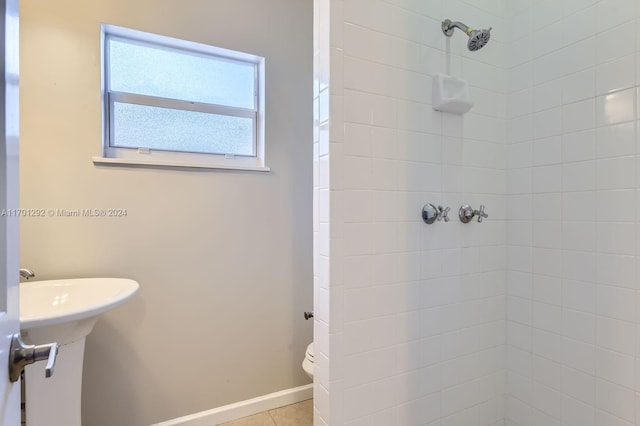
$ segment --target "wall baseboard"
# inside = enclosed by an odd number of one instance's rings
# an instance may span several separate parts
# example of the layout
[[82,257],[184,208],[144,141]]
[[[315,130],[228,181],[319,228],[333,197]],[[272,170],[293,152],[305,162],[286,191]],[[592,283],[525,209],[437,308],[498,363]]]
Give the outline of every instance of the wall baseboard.
[[313,397],[313,384],[302,386],[281,391],[212,409],[155,424],[150,426],[209,426],[235,420],[262,412],[268,410],[303,401]]

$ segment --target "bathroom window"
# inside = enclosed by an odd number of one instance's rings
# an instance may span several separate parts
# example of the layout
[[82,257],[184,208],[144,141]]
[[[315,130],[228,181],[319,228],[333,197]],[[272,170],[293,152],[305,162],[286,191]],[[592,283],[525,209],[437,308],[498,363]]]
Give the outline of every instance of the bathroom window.
[[104,134],[103,139],[103,155],[94,162],[164,165],[173,166],[268,170],[264,162],[264,58],[249,54],[109,25],[102,25],[103,86],[102,90]]

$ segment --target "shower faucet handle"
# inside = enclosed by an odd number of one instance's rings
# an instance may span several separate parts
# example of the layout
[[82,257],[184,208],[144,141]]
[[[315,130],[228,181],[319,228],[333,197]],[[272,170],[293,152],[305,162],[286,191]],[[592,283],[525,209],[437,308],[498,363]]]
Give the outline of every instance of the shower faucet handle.
[[483,219],[488,217],[488,214],[484,212],[485,206],[481,205],[479,210],[475,210],[468,205],[469,204],[465,204],[460,207],[459,212],[459,217],[461,222],[466,223],[470,222],[476,215],[478,217],[477,222],[481,223]]
[[481,204],[479,210],[475,210],[474,213],[477,217],[478,215],[478,223],[481,223],[483,219],[484,218],[488,218],[488,214],[487,214],[484,212],[485,206]]
[[443,221],[447,222],[450,220],[448,216],[450,209],[449,207],[443,208],[443,206],[439,205],[437,207],[433,204],[430,203],[423,206],[422,215],[423,221],[428,224],[433,224],[436,220],[439,221],[445,220]]
[[439,213],[438,216],[438,220],[444,220],[445,222],[449,222],[450,218],[449,220],[448,214],[450,210],[450,207],[447,207],[443,209],[443,207],[439,205],[438,208]]

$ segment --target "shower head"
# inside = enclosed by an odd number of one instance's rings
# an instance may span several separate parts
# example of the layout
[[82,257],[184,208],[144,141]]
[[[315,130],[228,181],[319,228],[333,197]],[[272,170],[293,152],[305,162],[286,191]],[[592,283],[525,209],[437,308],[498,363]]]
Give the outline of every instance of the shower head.
[[470,51],[474,51],[478,50],[486,45],[490,38],[490,32],[492,28],[477,30],[472,29],[460,22],[453,22],[447,18],[446,20],[442,22],[442,30],[445,35],[449,37],[453,36],[454,28],[457,28],[465,32],[469,38],[467,46]]

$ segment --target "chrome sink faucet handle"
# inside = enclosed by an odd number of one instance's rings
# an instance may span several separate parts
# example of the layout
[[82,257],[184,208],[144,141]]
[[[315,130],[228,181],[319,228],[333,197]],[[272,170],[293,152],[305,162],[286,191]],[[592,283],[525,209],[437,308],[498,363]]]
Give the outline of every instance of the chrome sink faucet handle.
[[22,269],[19,269],[19,275],[24,278],[28,280],[28,279],[36,277],[35,276],[35,274],[33,270],[24,268],[20,268]]

